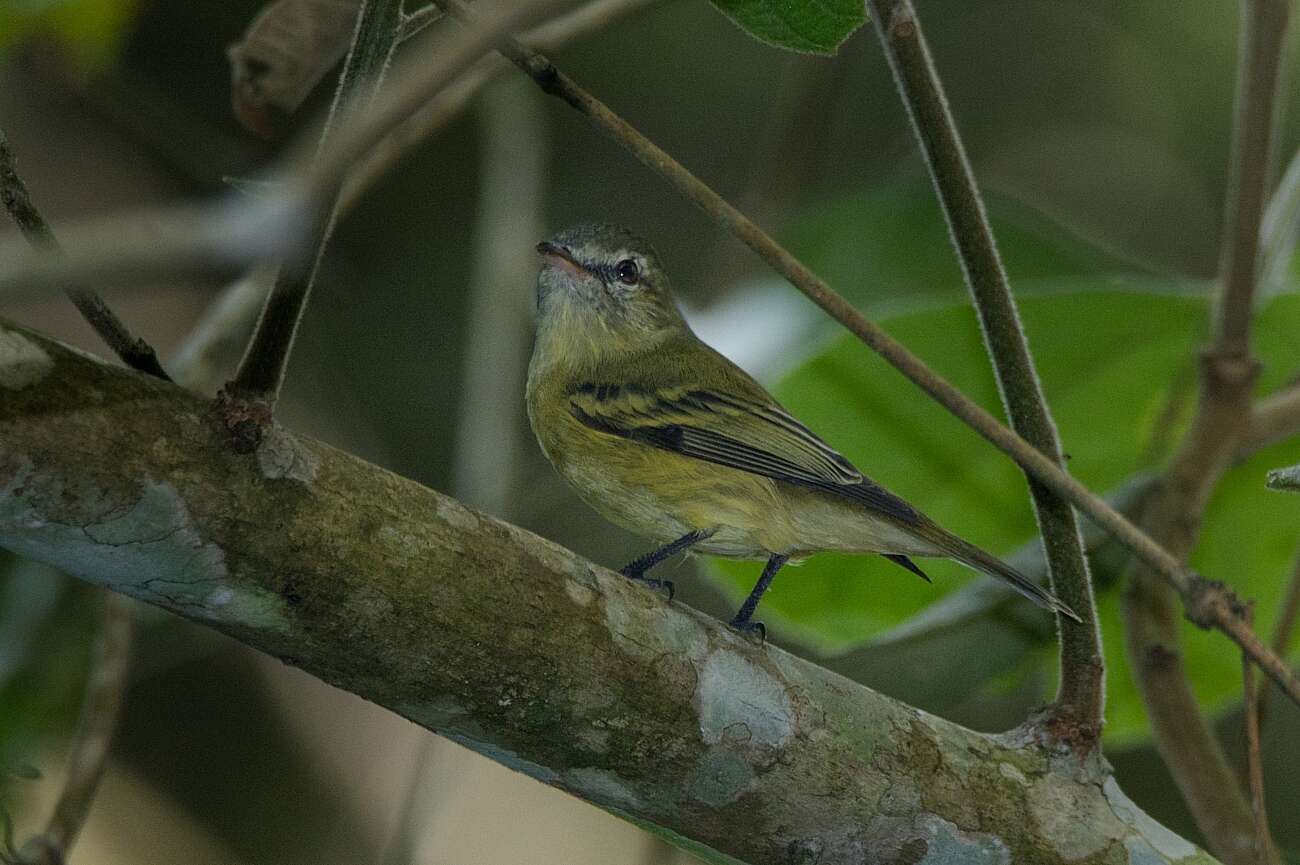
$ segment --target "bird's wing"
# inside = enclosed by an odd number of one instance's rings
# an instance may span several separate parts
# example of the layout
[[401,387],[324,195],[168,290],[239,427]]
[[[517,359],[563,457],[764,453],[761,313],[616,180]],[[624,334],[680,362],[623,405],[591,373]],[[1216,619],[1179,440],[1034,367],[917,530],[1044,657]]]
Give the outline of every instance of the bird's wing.
[[648,388],[591,382],[569,388],[570,411],[577,420],[593,429],[690,457],[850,498],[912,526],[922,521],[918,512],[904,501],[865,477],[847,460],[779,406],[703,388],[674,387]]

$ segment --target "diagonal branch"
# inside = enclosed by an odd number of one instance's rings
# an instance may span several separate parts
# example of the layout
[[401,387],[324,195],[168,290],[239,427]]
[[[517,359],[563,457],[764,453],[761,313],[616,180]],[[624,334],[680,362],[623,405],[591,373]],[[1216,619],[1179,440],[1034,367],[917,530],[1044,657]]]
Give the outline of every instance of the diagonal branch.
[[[1012,429],[1064,470],[1061,447],[975,179],[911,0],[871,0],[872,18],[930,170],[977,313]],[[1029,475],[1029,486],[1047,558],[1049,577],[1054,593],[1080,615],[1080,623],[1058,614],[1061,631],[1061,674],[1053,730],[1082,753],[1097,747],[1101,734],[1104,665],[1089,569],[1077,517],[1069,502]]]
[[[208,625],[545,782],[623,816],[714,862],[740,860],[757,865],[915,861],[928,852],[957,861],[1078,862],[1084,851],[1153,862],[1212,865],[1212,859],[1138,810],[1099,762],[1067,765],[1028,731],[1008,736],[977,734],[897,702],[779,650],[744,639],[714,620],[658,596],[549,542],[325,445],[281,431],[273,454],[234,455],[203,399],[176,387],[114,369],[37,334],[0,322],[6,359],[0,379],[0,545]],[[94,455],[78,444],[99,442]]]
[[[1219,629],[1248,653],[1294,702],[1300,704],[1300,680],[1259,638],[1241,617],[1240,604],[1228,587],[1195,574],[1136,525],[950,383],[878,325],[867,318],[729,202],[556,67],[547,58],[511,39],[498,48],[543,90],[570,105],[704,210],[708,216],[743,242],[813,302],[954,415],[1010,457],[1037,480],[1072,503],[1159,573],[1183,598],[1187,617],[1200,627]],[[459,0],[435,0],[442,7],[462,18],[474,18]]]
[[[112,310],[98,293],[85,286],[72,284],[65,287],[65,293],[104,342],[128,366],[159,378],[167,379],[154,350],[145,340],[133,336],[126,325]],[[6,136],[0,130],[0,198],[21,232],[34,249],[58,253],[59,245],[50,227],[32,200],[25,183],[17,172],[15,155]]]

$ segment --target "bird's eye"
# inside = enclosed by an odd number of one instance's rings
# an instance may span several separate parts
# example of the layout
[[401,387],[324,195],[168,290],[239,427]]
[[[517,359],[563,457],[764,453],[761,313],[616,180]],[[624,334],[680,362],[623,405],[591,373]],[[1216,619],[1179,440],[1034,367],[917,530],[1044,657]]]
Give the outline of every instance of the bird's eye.
[[638,284],[640,273],[637,263],[632,259],[624,259],[617,263],[615,269],[615,273],[619,280],[623,283],[630,286]]

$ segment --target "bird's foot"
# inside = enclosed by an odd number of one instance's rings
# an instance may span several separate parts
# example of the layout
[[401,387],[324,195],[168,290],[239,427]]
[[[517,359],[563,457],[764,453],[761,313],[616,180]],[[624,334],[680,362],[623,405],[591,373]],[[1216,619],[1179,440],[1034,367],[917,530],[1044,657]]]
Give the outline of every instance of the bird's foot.
[[641,571],[628,566],[618,572],[628,578],[638,582],[653,590],[662,590],[666,592],[668,600],[672,600],[675,595],[675,584],[670,580],[661,580],[648,577]]
[[761,622],[753,621],[747,618],[741,619],[739,616],[734,618],[729,622],[729,626],[744,636],[753,639],[756,634],[760,645],[765,643],[766,639],[766,630],[765,625]]

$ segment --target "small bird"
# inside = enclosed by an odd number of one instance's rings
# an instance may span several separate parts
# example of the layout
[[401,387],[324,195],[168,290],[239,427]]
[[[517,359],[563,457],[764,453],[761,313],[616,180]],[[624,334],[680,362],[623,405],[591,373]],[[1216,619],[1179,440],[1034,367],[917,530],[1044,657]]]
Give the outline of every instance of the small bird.
[[764,631],[751,615],[783,564],[823,551],[879,554],[928,581],[911,557],[946,557],[1003,580],[1037,604],[1079,620],[1065,603],[1003,562],[937,525],[920,511],[869,478],[784,409],[759,383],[693,334],[674,301],[667,276],[650,246],[625,228],[595,224],[567,230],[536,246],[544,261],[537,282],[538,326],[527,379],[527,409],[532,428],[546,457],[587,503],[613,522],[662,545],[621,569],[623,575],[672,592],[672,584],[647,577],[650,568],[685,549],[730,558],[767,559],[761,578],[729,624],[742,632]]

